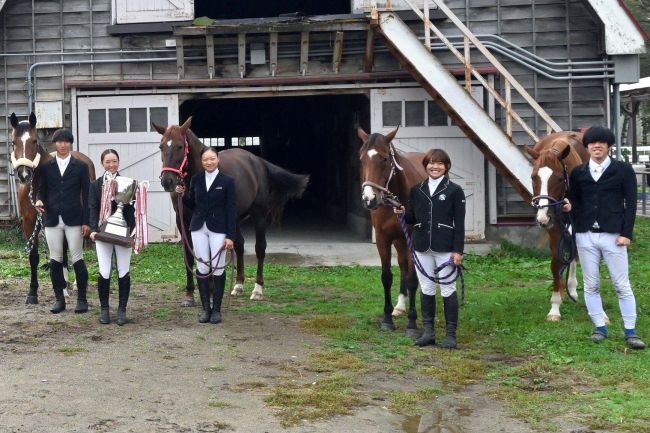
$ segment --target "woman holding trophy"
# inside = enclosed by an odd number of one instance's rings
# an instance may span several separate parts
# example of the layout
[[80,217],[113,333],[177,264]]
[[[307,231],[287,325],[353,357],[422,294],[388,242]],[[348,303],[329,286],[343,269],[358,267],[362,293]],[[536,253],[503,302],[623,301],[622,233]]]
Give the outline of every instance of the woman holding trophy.
[[[100,323],[105,324],[110,323],[109,305],[109,292],[113,252],[116,257],[118,276],[119,300],[117,324],[121,326],[126,323],[126,307],[129,299],[131,283],[130,278],[130,263],[133,249],[129,241],[127,245],[110,242],[97,237],[104,218],[100,215],[115,214],[118,208],[118,204],[107,190],[111,181],[119,175],[119,155],[114,149],[107,149],[101,153],[101,163],[105,170],[105,174],[90,184],[89,201],[89,218],[91,229],[90,238],[95,241],[99,269],[98,284],[98,291],[101,311],[100,316]],[[121,205],[121,211],[126,227],[127,236],[131,233],[136,225],[135,208],[130,201]]]
[[[175,191],[183,196],[183,204],[193,210],[190,226],[192,241],[195,254],[198,258],[197,263],[197,274],[203,310],[198,322],[216,324],[221,322],[221,305],[224,293],[226,280],[225,267],[226,249],[232,250],[234,245],[237,211],[234,179],[218,171],[219,158],[216,147],[205,147],[201,153],[201,162],[205,171],[193,176],[186,194],[184,185],[177,185]],[[210,304],[212,297],[212,309]]]

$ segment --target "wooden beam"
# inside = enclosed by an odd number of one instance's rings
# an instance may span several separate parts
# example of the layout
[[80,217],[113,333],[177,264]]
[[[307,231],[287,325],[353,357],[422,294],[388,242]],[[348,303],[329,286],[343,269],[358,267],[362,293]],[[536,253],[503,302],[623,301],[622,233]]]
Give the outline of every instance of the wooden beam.
[[343,44],[344,33],[342,31],[338,31],[336,34],[334,45],[332,63],[332,69],[334,73],[339,73],[341,61],[342,60]]
[[304,76],[307,72],[308,68],[309,54],[309,32],[304,30],[301,34],[300,59],[300,74]]
[[177,65],[177,69],[178,79],[183,79],[185,75],[184,54],[183,36],[176,36],[176,49]]
[[278,33],[273,31],[270,35],[269,49],[270,65],[270,72],[271,76],[275,76],[277,72],[278,58]]
[[206,35],[206,54],[208,71],[208,75],[210,79],[214,78],[215,68],[214,42],[214,35]]
[[369,27],[367,32],[366,45],[366,49],[364,61],[364,72],[372,72],[374,65],[374,59],[375,37],[375,27]]
[[246,74],[246,33],[238,33],[238,56],[239,72],[240,78],[244,78]]

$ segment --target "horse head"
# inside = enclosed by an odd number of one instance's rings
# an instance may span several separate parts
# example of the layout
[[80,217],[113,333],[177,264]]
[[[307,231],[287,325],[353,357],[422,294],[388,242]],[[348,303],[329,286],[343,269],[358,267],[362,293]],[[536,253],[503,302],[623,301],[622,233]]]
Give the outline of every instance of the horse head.
[[20,182],[24,184],[31,182],[34,176],[34,171],[39,165],[41,156],[36,127],[37,120],[35,115],[32,111],[27,121],[19,121],[14,112],[10,117],[10,122],[13,129],[12,136],[13,149],[10,156],[12,166]]
[[189,143],[188,132],[191,125],[192,117],[189,117],[183,125],[171,125],[167,127],[159,126],[152,122],[152,126],[162,135],[159,147],[161,152],[161,159],[163,168],[160,176],[161,184],[165,191],[169,192],[173,192],[176,185],[184,183],[184,179],[188,174],[189,163],[188,159],[189,155]]
[[395,150],[391,143],[397,133],[398,127],[391,131],[386,135],[375,133],[368,135],[362,128],[358,128],[358,136],[363,142],[359,153],[361,164],[362,194],[362,200],[363,204],[367,209],[372,210],[377,208],[382,205],[390,193],[388,187],[392,177],[395,173],[397,163],[395,159]]
[[[532,175],[533,191],[533,206],[537,208],[536,220],[542,227],[549,228],[553,227],[553,213],[549,212],[550,207],[556,208],[556,212],[561,212],[562,203],[568,192],[568,178],[570,171],[568,164],[570,159],[576,159],[576,155],[571,144],[570,137],[564,134],[560,135],[553,134],[541,140],[534,148],[526,147],[527,152],[534,160]],[[575,161],[571,161],[571,169],[576,165]]]

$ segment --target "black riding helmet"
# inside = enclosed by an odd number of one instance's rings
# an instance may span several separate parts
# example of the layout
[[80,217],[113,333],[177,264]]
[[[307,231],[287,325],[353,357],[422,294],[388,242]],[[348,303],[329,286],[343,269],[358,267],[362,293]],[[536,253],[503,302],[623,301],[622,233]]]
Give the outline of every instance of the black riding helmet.
[[583,144],[586,148],[590,143],[597,142],[606,142],[610,148],[615,142],[615,137],[612,131],[608,128],[601,126],[592,126],[584,133],[583,138]]

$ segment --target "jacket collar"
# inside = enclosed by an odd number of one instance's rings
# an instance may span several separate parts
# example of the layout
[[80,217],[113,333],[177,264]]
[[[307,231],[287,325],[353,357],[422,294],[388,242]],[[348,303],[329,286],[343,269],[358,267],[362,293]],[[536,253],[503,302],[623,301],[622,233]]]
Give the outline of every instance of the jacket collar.
[[443,180],[439,183],[437,189],[432,195],[428,185],[428,178],[421,183],[419,188],[422,193],[429,199],[434,197],[441,193],[449,187],[450,179],[446,176],[444,176]]

